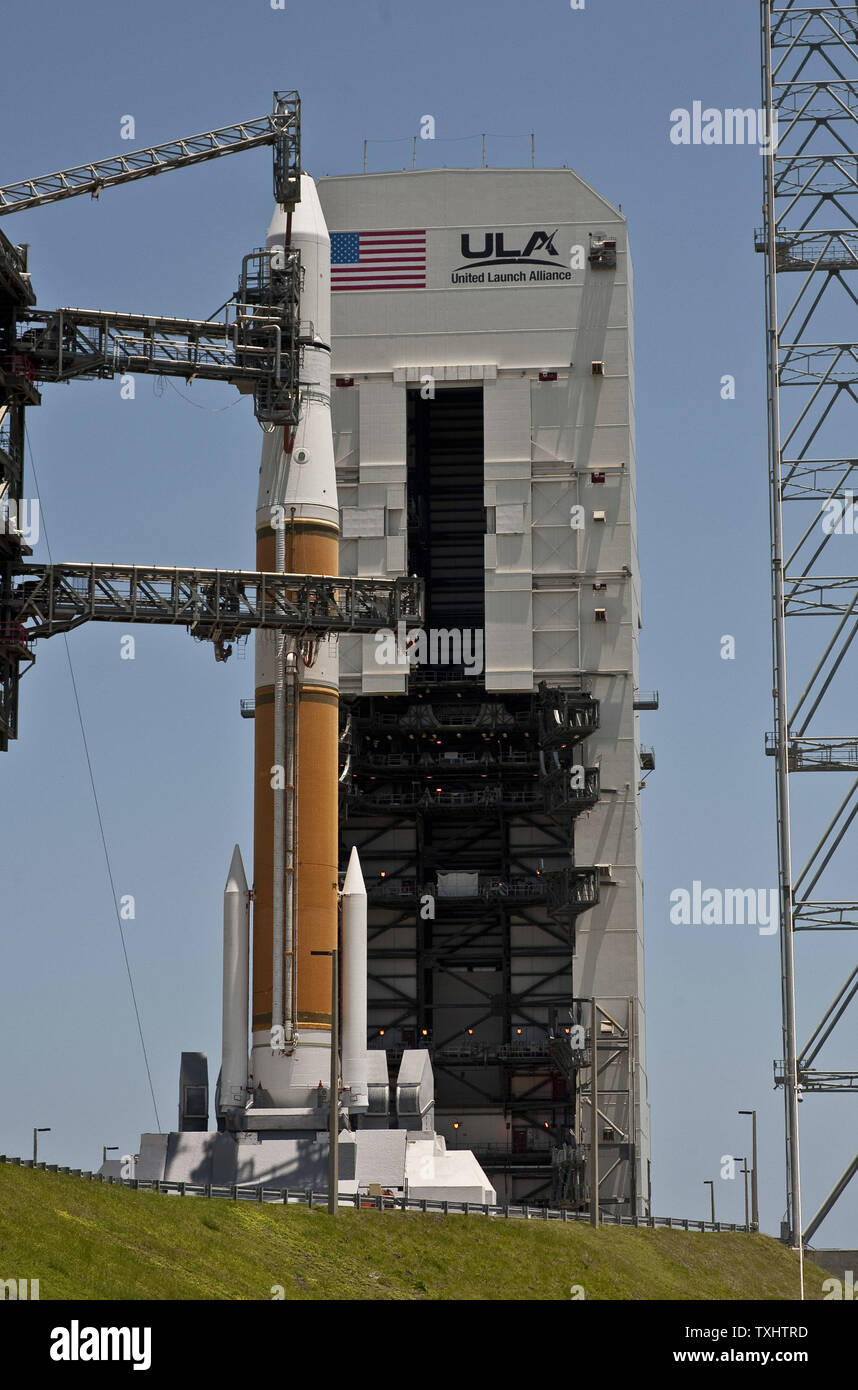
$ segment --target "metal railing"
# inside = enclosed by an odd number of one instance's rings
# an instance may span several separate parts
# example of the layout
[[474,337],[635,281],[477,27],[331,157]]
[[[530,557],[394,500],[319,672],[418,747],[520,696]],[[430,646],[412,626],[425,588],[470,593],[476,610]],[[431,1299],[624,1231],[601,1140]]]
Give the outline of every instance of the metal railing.
[[[161,1180],[123,1179],[76,1168],[0,1155],[0,1163],[76,1177],[93,1182],[162,1194],[247,1201],[326,1208],[328,1199],[326,1191],[311,1189],[298,1190],[267,1187],[261,1184],[242,1184],[220,1185]],[[574,1212],[565,1207],[536,1206],[523,1203],[486,1204],[400,1196],[369,1196],[363,1192],[339,1197],[339,1206],[346,1208],[409,1211],[483,1216],[507,1219],[538,1219],[563,1223],[576,1222],[590,1223],[590,1212]],[[603,1211],[600,1215],[600,1224],[640,1227],[720,1232],[751,1232],[751,1226],[734,1223],[698,1221],[684,1218],[623,1216],[612,1215]]]

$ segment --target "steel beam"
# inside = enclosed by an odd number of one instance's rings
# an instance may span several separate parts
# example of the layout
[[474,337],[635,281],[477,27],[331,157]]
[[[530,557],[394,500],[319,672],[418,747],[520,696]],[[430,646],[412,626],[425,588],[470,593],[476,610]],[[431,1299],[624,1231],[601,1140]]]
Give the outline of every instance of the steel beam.
[[805,1244],[809,1242],[820,1225],[845,1190],[852,1178],[858,1170],[858,1153],[853,1159],[808,1225],[804,1233],[803,1239]]

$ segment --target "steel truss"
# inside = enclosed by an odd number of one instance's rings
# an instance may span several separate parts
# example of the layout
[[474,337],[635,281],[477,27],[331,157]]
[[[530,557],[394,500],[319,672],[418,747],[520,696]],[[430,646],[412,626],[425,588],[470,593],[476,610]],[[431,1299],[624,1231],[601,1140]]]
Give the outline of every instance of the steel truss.
[[[271,254],[260,249],[245,257],[237,296],[226,304],[217,319],[199,320],[72,308],[42,310],[20,297],[8,308],[0,327],[0,408],[40,404],[36,383],[113,377],[119,374],[156,374],[226,382],[254,396],[255,413],[262,424],[295,425],[299,415],[299,314],[300,264],[297,252]],[[1,237],[0,254],[9,279],[26,264],[19,249]]]
[[16,736],[19,677],[34,663],[33,642],[73,629],[88,621],[184,626],[197,639],[213,642],[217,660],[227,660],[233,648],[227,644],[260,629],[276,629],[312,642],[328,634],[372,632],[395,627],[400,618],[412,621],[422,613],[422,581],[413,578],[385,579],[335,578],[275,573],[93,564],[38,564],[0,557],[0,748]]
[[274,92],[274,110],[269,114],[244,122],[141,150],[132,150],[117,156],[34,179],[0,187],[0,216],[89,193],[94,198],[104,189],[265,145],[274,145],[274,191],[276,202],[284,204],[297,201],[300,182],[300,101],[297,91]]
[[240,638],[259,628],[277,629],[301,637],[313,638],[336,632],[376,632],[420,611],[421,581],[413,578],[384,579],[336,578],[275,573],[93,564],[22,565],[13,576],[12,619],[20,623],[32,623],[26,634],[29,640],[68,631],[87,621],[184,625],[198,638]]
[[[793,850],[791,805],[808,786],[793,780],[796,773],[828,771],[858,774],[858,736],[833,732],[854,714],[853,686],[844,664],[858,632],[858,584],[851,494],[858,494],[858,459],[851,456],[858,417],[858,350],[853,323],[858,294],[854,273],[858,264],[858,7],[837,2],[811,9],[793,0],[761,0],[763,102],[774,137],[765,153],[764,226],[755,236],[756,249],[765,253],[775,732],[767,738],[766,752],[775,759],[781,928],[783,1055],[775,1065],[775,1082],[784,1087],[787,1189],[786,1219],[782,1232],[792,1245],[808,1239],[839,1197],[856,1168],[853,1161],[807,1229],[802,1227],[799,1167],[798,1102],[802,1092],[858,1092],[858,1070],[819,1070],[814,1064],[858,992],[855,970],[803,1047],[797,1043],[795,932],[858,928],[858,902],[824,900],[817,889],[824,874],[835,887],[854,879],[854,848],[845,837],[858,812],[858,775],[854,776],[816,844]],[[796,847],[819,808],[809,798],[797,822]],[[797,631],[791,618],[822,619]]]
[[[186,622],[197,634],[213,641],[219,659],[230,654],[223,640],[256,626],[289,627],[307,616],[318,617],[318,602],[333,615],[333,631],[343,620],[338,594],[301,591],[293,602],[293,594],[275,593],[263,575],[237,576],[242,591],[225,596],[226,608],[220,607],[220,581],[212,570],[213,600],[199,588],[195,571],[146,572],[130,567],[55,567],[19,575],[20,561],[32,552],[17,512],[25,503],[23,490],[26,409],[42,403],[37,383],[148,373],[226,381],[254,397],[254,411],[262,425],[292,427],[300,418],[299,367],[303,341],[299,316],[301,267],[298,252],[255,250],[244,257],[237,293],[208,321],[65,308],[45,311],[37,308],[25,246],[14,246],[0,231],[0,752],[17,736],[19,676],[33,660],[31,639],[70,628],[91,617],[109,621]],[[273,183],[276,202],[291,211],[300,198],[300,101],[296,91],[274,92],[273,112],[264,117],[0,188],[0,215],[31,208],[153,176],[266,144],[273,147]],[[21,604],[22,583],[27,586],[29,610]],[[346,602],[363,602],[356,592]],[[46,594],[47,610],[37,607]]]

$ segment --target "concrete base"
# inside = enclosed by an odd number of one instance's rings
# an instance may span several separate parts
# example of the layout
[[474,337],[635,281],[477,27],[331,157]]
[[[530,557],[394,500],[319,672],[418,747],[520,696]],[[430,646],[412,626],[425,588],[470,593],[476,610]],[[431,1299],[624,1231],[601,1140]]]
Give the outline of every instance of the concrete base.
[[[219,1186],[244,1185],[282,1189],[326,1191],[328,1179],[328,1134],[323,1131],[294,1132],[283,1128],[258,1131],[154,1134],[142,1134],[134,1176],[145,1181],[184,1182]],[[345,1196],[377,1185],[398,1195],[480,1204],[496,1202],[496,1193],[470,1151],[447,1152],[443,1137],[400,1129],[371,1129],[341,1132],[340,1141],[340,1193]],[[109,1159],[101,1171],[119,1177],[119,1161]]]
[[[323,1192],[328,1189],[328,1095],[319,1079],[330,1060],[330,1037],[320,1032],[291,1055],[272,1054],[263,1034],[254,1035],[254,1064],[267,1084],[253,1089],[251,1102],[244,1109],[218,1112],[222,1130],[211,1132],[194,1126],[172,1134],[142,1134],[135,1172],[124,1171],[120,1161],[108,1160],[101,1169],[104,1175],[222,1187],[236,1185]],[[496,1193],[471,1151],[447,1152],[445,1139],[434,1132],[434,1080],[428,1050],[405,1050],[397,1078],[395,1124],[390,1123],[387,1055],[378,1050],[367,1053],[367,1106],[361,1101],[353,1120],[357,1128],[341,1128],[339,1139],[340,1194],[368,1193],[371,1187],[419,1199],[496,1204]],[[183,1054],[183,1079],[189,1056],[196,1060],[195,1084],[201,1091],[205,1054]],[[348,1124],[348,1092],[342,1092],[339,1113],[341,1124]],[[188,1112],[182,1101],[188,1086],[180,1085],[180,1124]]]

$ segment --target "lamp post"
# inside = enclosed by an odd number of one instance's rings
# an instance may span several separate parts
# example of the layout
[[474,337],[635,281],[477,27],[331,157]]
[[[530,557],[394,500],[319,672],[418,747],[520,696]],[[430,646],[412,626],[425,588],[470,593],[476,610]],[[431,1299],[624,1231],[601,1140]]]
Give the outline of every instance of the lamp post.
[[739,1110],[739,1115],[748,1115],[752,1117],[751,1195],[751,1223],[754,1230],[759,1230],[758,1188],[757,1137],[757,1110]]
[[599,1169],[598,1056],[597,1007],[595,996],[591,1001],[591,1083],[590,1092],[591,1114],[591,1205],[590,1222],[596,1229],[600,1225],[599,1196],[600,1173]]
[[38,1134],[44,1132],[51,1132],[51,1127],[34,1127],[33,1132],[33,1163],[35,1167],[38,1160],[37,1156],[38,1142]]
[[331,1064],[330,1069],[329,1100],[329,1143],[328,1210],[330,1215],[336,1215],[338,1210],[338,1184],[339,1180],[338,1161],[339,1080],[339,981],[338,948],[331,951],[311,951],[310,955],[322,955],[331,957],[332,968]]
[[107,1163],[107,1156],[108,1152],[114,1151],[118,1151],[119,1146],[111,1146],[103,1145],[103,1164]]
[[749,1172],[747,1155],[741,1159],[743,1166],[742,1171],[744,1178],[744,1202],[745,1224],[746,1229],[749,1229],[749,1195],[748,1178]]
[[705,1180],[703,1185],[709,1186],[710,1190],[711,1206],[711,1221],[714,1227],[715,1221],[715,1208],[714,1185],[714,1180]]

